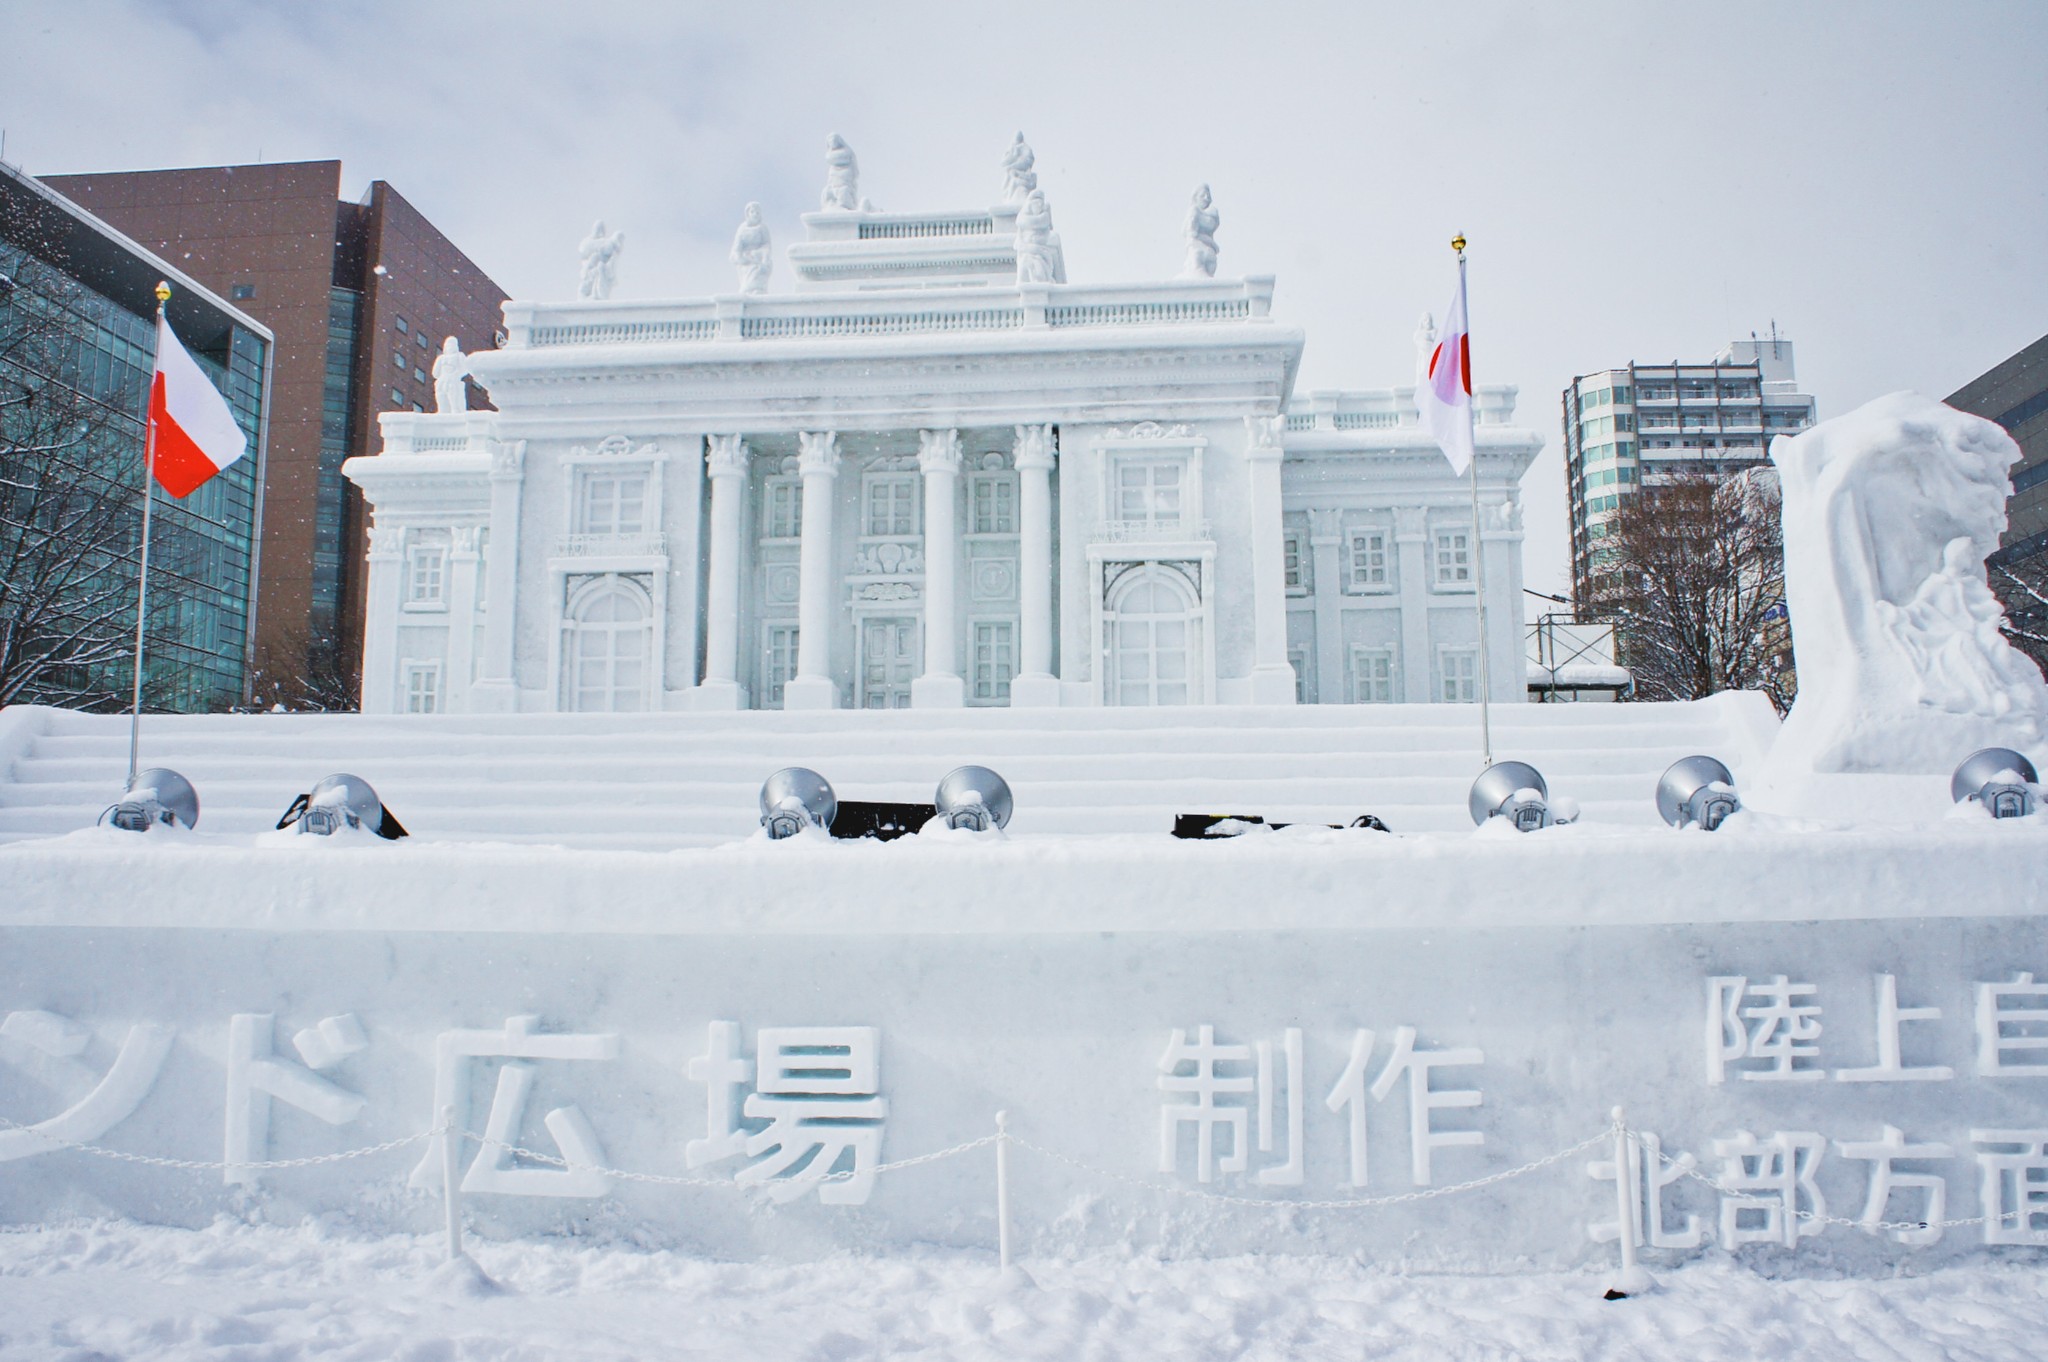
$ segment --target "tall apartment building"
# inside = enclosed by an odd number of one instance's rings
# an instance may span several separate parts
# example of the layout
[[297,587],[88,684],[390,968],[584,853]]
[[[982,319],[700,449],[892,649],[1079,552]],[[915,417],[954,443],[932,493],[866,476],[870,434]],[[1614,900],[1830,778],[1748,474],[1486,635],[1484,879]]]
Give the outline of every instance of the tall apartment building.
[[262,556],[252,687],[257,702],[316,700],[330,705],[356,688],[363,615],[361,583],[367,541],[360,496],[339,472],[347,457],[376,453],[376,414],[431,409],[431,362],[444,337],[455,335],[466,351],[494,347],[505,293],[387,182],[374,182],[360,203],[342,200],[339,160],[46,177],[45,183],[142,241],[269,327],[277,337],[269,455],[263,491]]
[[1571,525],[1574,609],[1582,619],[1595,616],[1603,572],[1610,567],[1611,553],[1602,546],[1610,519],[1624,499],[1641,487],[1684,474],[1728,475],[1764,462],[1772,436],[1799,431],[1815,423],[1815,399],[1797,390],[1791,341],[1773,336],[1730,343],[1704,364],[1633,364],[1576,378],[1562,394],[1564,445]]
[[0,478],[0,636],[9,684],[0,701],[125,709],[130,688],[144,469],[144,425],[156,350],[156,284],[171,284],[167,316],[184,345],[221,390],[250,444],[246,456],[181,500],[157,494],[151,530],[146,706],[183,712],[222,711],[243,701],[252,646],[252,607],[262,579],[256,541],[273,334],[184,271],[9,165],[0,164]]

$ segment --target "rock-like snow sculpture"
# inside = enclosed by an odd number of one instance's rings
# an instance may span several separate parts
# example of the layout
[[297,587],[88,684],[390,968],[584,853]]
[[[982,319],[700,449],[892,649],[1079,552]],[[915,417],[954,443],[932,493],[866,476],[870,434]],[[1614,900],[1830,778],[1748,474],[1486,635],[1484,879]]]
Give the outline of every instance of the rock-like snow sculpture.
[[1216,272],[1219,252],[1215,236],[1221,217],[1213,208],[1210,187],[1204,183],[1193,192],[1185,226],[1188,254],[1180,277],[1190,279],[1213,278]]
[[826,156],[827,166],[827,179],[821,194],[821,207],[826,210],[856,211],[861,206],[858,190],[858,165],[854,152],[841,136],[835,133],[828,140]]
[[1034,170],[1035,158],[1033,151],[1025,141],[1023,134],[1020,130],[1003,158],[1002,167],[1004,175],[1003,196],[1001,202],[1023,204],[1037,187],[1037,177]]
[[1964,755],[1992,744],[2039,751],[2048,732],[2048,689],[2035,666],[2000,634],[2001,607],[1986,585],[1985,560],[2005,526],[2009,466],[2021,456],[2015,443],[1998,425],[1915,394],[1896,393],[1772,446],[1782,485],[1786,588],[1800,692],[1769,756],[1766,779],[1783,788],[1815,774],[1947,774]]
[[581,268],[578,295],[581,300],[603,301],[609,298],[616,282],[617,265],[623,246],[624,231],[607,234],[604,222],[598,219],[589,235],[578,245]]
[[731,263],[738,267],[740,293],[765,293],[772,268],[772,244],[769,229],[763,220],[759,202],[750,202],[746,206],[742,223],[737,231],[731,253]]
[[469,372],[468,360],[461,350],[456,336],[448,336],[432,367],[432,379],[437,413],[461,413],[467,411],[467,395],[465,380]]

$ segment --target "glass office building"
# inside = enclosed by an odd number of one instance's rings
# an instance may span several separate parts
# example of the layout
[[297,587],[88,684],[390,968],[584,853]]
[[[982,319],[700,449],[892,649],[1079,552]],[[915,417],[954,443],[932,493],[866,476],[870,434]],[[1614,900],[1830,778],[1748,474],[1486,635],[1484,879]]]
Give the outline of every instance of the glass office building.
[[[248,455],[181,501],[157,489],[152,528],[144,707],[175,712],[220,711],[242,703],[246,696],[259,562],[257,546],[271,333],[164,262],[12,167],[0,165],[0,472],[7,475],[18,514],[0,517],[0,561],[9,564],[0,593],[0,623],[35,637],[0,661],[0,682],[13,681],[12,701],[122,710],[131,686],[146,411],[154,362],[156,283],[171,284],[170,321],[187,348],[221,389],[249,441]],[[20,491],[25,484],[45,489],[38,498]],[[58,659],[38,668],[36,655]]]

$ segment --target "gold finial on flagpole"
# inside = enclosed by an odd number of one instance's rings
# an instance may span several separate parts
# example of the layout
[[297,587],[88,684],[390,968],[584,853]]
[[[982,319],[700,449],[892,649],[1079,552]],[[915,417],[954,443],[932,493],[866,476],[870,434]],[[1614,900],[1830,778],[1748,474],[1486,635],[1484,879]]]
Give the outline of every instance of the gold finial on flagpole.
[[159,281],[155,289],[155,295],[160,305],[167,303],[172,294],[172,289],[167,281]]
[[1451,244],[1454,250],[1462,254],[1466,246],[1466,240],[1461,232],[1452,239]]

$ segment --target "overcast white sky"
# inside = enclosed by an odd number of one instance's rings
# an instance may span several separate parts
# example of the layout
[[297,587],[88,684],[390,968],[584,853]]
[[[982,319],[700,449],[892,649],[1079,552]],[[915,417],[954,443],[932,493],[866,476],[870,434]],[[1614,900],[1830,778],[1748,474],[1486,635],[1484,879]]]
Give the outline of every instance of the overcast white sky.
[[2048,0],[1789,3],[1116,3],[568,3],[564,0],[8,0],[0,46],[0,117],[7,158],[33,174],[340,157],[350,195],[386,178],[516,297],[572,294],[575,244],[597,216],[628,232],[620,296],[701,294],[733,286],[725,255],[745,201],[762,201],[778,244],[777,288],[790,285],[779,249],[800,236],[796,214],[816,206],[825,136],[840,131],[859,153],[863,193],[887,210],[982,206],[996,197],[1001,152],[1019,128],[1028,135],[1077,283],[1164,278],[1179,268],[1186,195],[1207,180],[1222,216],[1220,274],[1276,273],[1276,313],[1308,330],[1301,389],[1407,382],[1417,314],[1444,307],[1454,278],[1449,236],[1470,237],[1476,380],[1520,385],[1520,418],[1547,438],[1527,479],[1529,585],[1561,591],[1568,580],[1557,393],[1574,375],[1636,360],[1696,359],[1774,322],[1796,343],[1800,379],[1827,417],[1900,387],[1942,396],[2048,330]]

